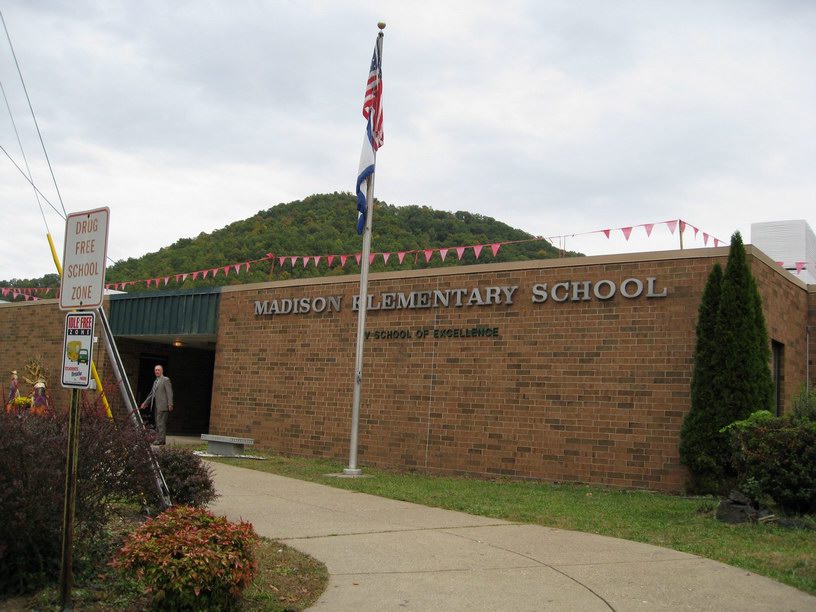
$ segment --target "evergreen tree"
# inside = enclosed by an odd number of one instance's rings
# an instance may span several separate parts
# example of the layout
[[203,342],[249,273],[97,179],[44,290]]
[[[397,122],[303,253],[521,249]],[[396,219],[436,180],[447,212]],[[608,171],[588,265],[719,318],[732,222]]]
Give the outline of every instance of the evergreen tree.
[[[720,430],[735,421],[747,418],[753,411],[773,408],[773,381],[770,370],[770,346],[759,293],[748,264],[741,236],[738,231],[732,236],[728,262],[720,280],[716,268],[712,271],[701,303],[697,329],[697,344],[692,382],[692,407],[684,422],[681,434],[681,460],[692,472],[692,487],[701,492],[712,492],[724,489],[734,476],[728,439]],[[717,296],[716,284],[721,287]]]
[[696,490],[710,489],[718,479],[718,459],[712,455],[711,450],[716,448],[717,441],[715,437],[717,430],[714,420],[716,413],[715,377],[718,367],[716,328],[720,301],[723,272],[721,265],[716,263],[709,274],[700,305],[696,330],[696,343],[691,384],[691,407],[683,422],[680,441],[680,461],[690,469],[693,479],[692,488]]

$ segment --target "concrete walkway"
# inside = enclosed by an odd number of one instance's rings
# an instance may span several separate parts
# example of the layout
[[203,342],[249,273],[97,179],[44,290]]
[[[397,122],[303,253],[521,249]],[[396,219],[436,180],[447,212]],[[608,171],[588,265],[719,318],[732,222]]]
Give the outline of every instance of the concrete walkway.
[[220,497],[211,507],[216,514],[249,521],[260,535],[277,539],[325,563],[331,576],[327,590],[312,609],[336,611],[387,611],[392,610],[455,611],[489,610],[494,611],[610,611],[699,610],[816,611],[816,598],[758,575],[689,554],[613,538],[491,519],[377,497],[211,462]]

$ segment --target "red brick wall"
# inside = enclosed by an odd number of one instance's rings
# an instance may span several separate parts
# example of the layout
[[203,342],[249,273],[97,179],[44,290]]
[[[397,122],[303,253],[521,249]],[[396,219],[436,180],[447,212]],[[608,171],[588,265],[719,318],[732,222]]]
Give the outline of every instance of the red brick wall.
[[[707,275],[714,261],[726,262],[727,248],[660,256],[588,258],[372,276],[369,293],[517,285],[513,305],[380,311],[369,312],[367,330],[410,331],[414,338],[366,341],[363,395],[359,425],[359,464],[415,468],[430,472],[523,477],[680,491],[686,478],[678,457],[678,434],[688,407],[697,310]],[[240,288],[222,295],[210,432],[254,437],[259,446],[294,455],[325,456],[347,461],[350,433],[356,317],[350,306],[359,284],[356,277],[307,282],[284,282]],[[808,296],[806,289],[775,268],[762,254],[750,259],[762,289],[771,337],[785,345],[785,393],[790,397],[804,379],[804,329]],[[533,304],[531,299],[533,284],[606,279],[618,283],[619,293],[612,300]],[[254,301],[341,295],[343,307],[340,313],[254,316]],[[499,337],[416,339],[416,329],[497,327]],[[620,283],[629,278],[657,277],[657,290],[668,289],[668,298],[621,298]]]
[[[411,331],[411,339],[367,339],[365,355],[363,396],[359,425],[359,466],[406,467],[434,473],[497,475],[680,491],[686,476],[678,458],[678,432],[688,408],[697,311],[707,275],[715,260],[725,265],[727,248],[655,254],[583,258],[371,275],[369,294],[517,285],[512,304],[369,312],[368,331]],[[355,276],[233,287],[222,292],[209,432],[254,437],[257,446],[289,454],[348,460],[357,315],[350,307],[359,285]],[[805,351],[807,321],[816,332],[816,287],[807,288],[749,246],[749,259],[760,288],[771,338],[784,345],[784,402],[797,393],[807,370]],[[0,369],[19,369],[30,354],[43,354],[53,372],[58,372],[65,315],[54,302],[0,306]],[[533,284],[610,279],[618,285],[618,295],[606,301],[531,302]],[[341,312],[255,316],[255,300],[342,295]],[[668,289],[668,297],[624,299],[619,293],[622,280],[657,277],[657,290]],[[465,329],[475,327],[498,328],[498,337],[416,338],[417,329]],[[119,346],[134,387],[139,355],[158,349],[123,340]],[[51,384],[54,395],[68,397],[58,384]],[[810,356],[816,354],[816,334],[811,334]],[[105,378],[104,355],[98,367]]]

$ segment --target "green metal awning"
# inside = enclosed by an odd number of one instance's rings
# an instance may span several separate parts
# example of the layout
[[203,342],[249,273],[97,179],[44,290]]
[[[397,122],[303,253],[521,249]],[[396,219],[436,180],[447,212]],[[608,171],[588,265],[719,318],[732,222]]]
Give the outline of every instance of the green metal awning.
[[220,298],[220,287],[212,288],[110,295],[109,321],[114,336],[167,344],[180,341],[187,345],[209,346],[214,344],[217,334]]

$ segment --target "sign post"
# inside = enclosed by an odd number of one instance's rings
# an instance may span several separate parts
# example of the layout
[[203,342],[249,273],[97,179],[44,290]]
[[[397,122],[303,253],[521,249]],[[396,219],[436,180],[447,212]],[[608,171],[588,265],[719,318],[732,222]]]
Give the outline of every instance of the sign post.
[[[90,387],[94,330],[96,316],[94,312],[71,312],[66,315],[66,321],[62,367],[61,385],[72,389],[69,417],[60,583],[62,606],[65,610],[70,608],[72,580],[72,558],[79,438],[79,390]],[[109,209],[106,207],[67,215],[59,307],[63,310],[94,310],[101,307],[104,294],[105,265],[107,252]]]

